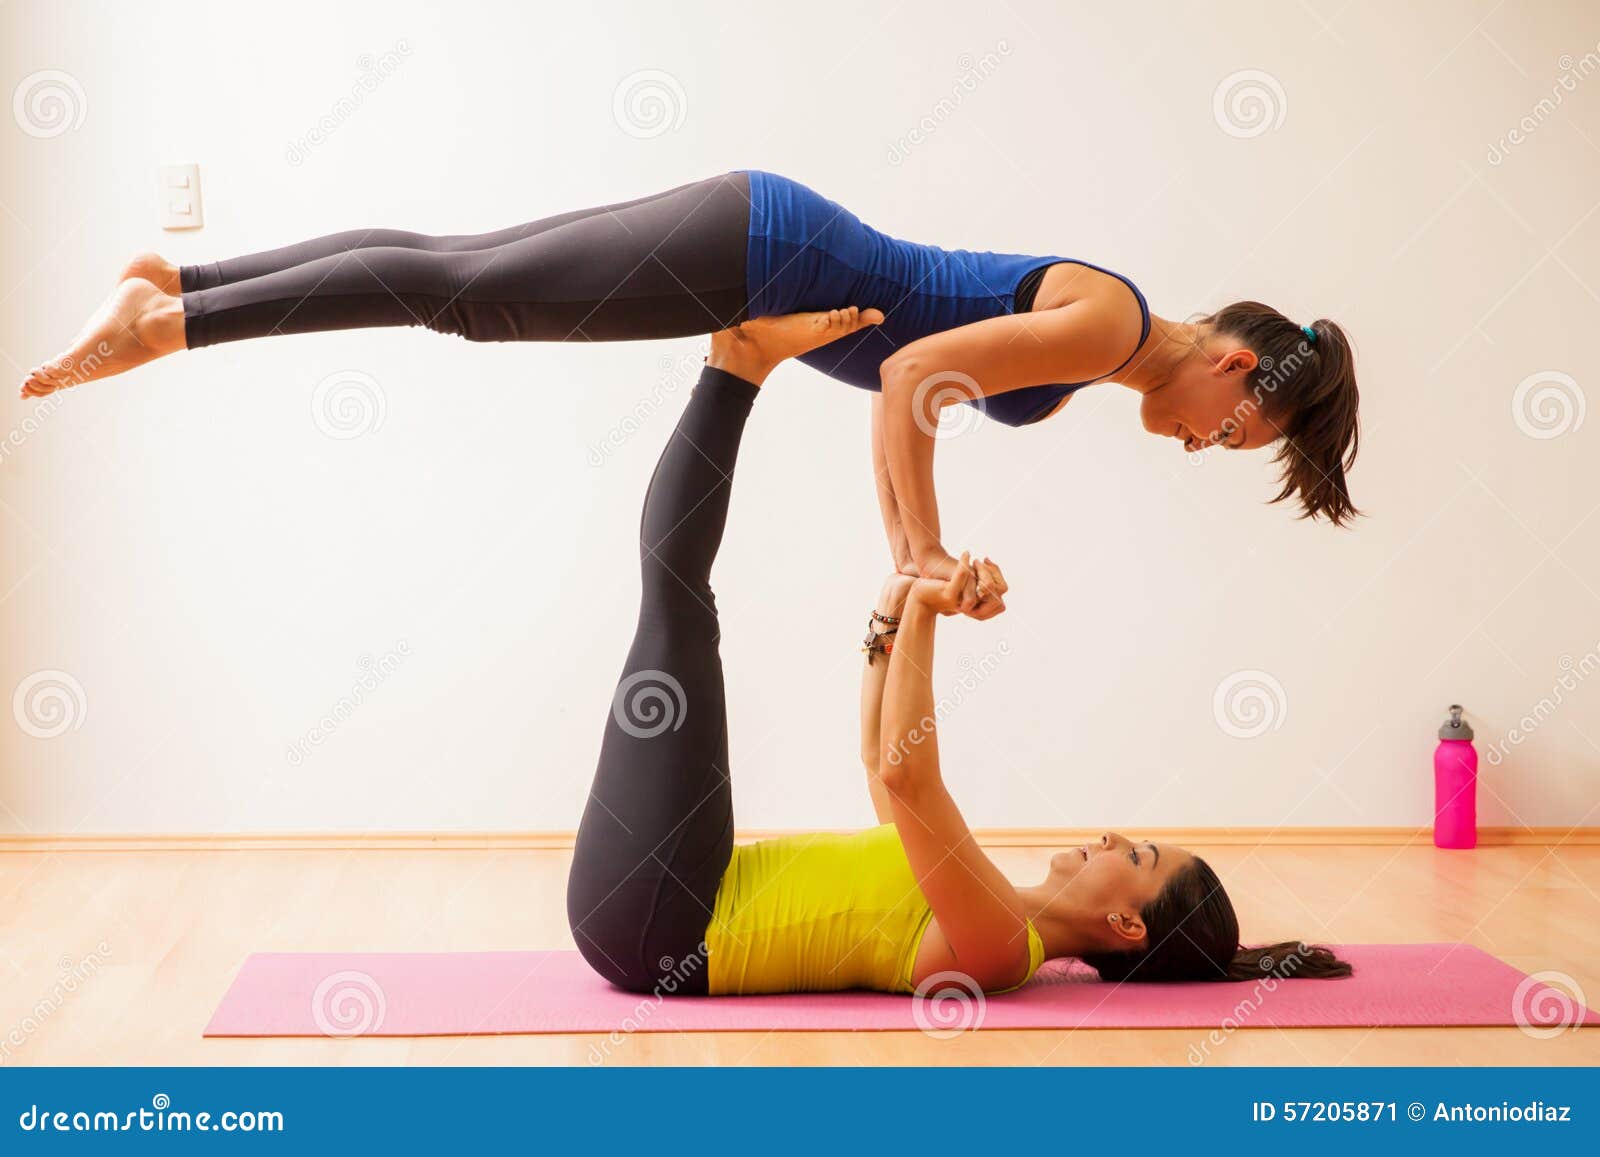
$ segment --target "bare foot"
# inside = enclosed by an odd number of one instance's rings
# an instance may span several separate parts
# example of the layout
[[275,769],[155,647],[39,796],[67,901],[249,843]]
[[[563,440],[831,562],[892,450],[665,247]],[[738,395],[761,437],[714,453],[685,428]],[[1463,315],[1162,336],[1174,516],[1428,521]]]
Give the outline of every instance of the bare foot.
[[842,309],[757,318],[712,335],[708,364],[759,385],[776,365],[786,359],[800,355],[883,321],[884,314],[873,308],[863,310],[853,306]]
[[122,282],[86,325],[66,352],[32,371],[19,391],[23,398],[42,397],[62,389],[122,373],[164,355],[185,348],[181,298],[163,293],[156,285],[137,277]]
[[158,254],[148,251],[138,255],[128,262],[118,278],[119,282],[131,279],[141,279],[149,282],[166,294],[176,296],[181,293],[180,269]]

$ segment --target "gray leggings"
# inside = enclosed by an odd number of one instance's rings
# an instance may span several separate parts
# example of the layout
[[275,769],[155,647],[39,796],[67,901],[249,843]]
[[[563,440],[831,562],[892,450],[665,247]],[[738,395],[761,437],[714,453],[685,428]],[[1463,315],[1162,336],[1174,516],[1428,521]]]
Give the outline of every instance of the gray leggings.
[[719,330],[745,320],[749,180],[743,172],[721,175],[638,200],[574,212],[491,233],[441,237],[369,228],[339,233],[281,248],[180,270],[188,348],[272,335],[387,326],[421,326],[478,341],[604,341],[679,337]]
[[726,525],[739,444],[758,391],[755,385],[707,365],[662,453],[646,493],[640,525],[641,600],[637,629],[607,716],[597,769],[576,841],[567,894],[569,925],[579,951],[600,975],[629,991],[704,995],[710,990],[705,935],[733,846],[734,823],[724,678],[719,652],[720,626],[710,577]]

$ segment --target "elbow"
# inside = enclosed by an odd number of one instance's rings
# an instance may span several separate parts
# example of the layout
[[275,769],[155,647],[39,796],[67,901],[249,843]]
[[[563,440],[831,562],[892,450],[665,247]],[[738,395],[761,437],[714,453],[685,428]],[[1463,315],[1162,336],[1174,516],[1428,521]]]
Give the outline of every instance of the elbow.
[[968,373],[930,363],[926,355],[912,352],[907,348],[883,361],[879,368],[880,385],[887,422],[886,445],[908,446],[907,439],[918,433],[930,445],[939,430],[943,408],[963,403],[981,405],[984,395],[979,383]]
[[915,780],[903,758],[894,758],[894,748],[885,752],[885,756],[878,766],[877,774],[879,781],[891,797],[907,802],[914,794]]
[[923,358],[902,351],[885,360],[879,368],[880,386],[885,417],[884,442],[886,451],[896,451],[911,451],[920,440],[930,441],[938,427],[941,408],[946,402],[943,376],[928,369]]
[[914,749],[923,739],[915,729],[905,739],[895,744],[885,744],[879,761],[877,773],[878,779],[891,796],[915,809],[918,798],[924,793],[931,779],[937,775],[936,769],[930,768],[921,754]]
[[902,350],[885,359],[879,367],[880,385],[886,399],[903,395],[912,390],[923,372],[919,358]]

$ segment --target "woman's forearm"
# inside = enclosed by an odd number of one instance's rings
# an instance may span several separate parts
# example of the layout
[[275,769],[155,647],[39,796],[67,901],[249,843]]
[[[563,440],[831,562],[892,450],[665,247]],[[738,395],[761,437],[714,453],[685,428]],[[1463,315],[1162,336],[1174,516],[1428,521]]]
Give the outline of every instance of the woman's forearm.
[[904,796],[915,791],[918,785],[939,775],[932,680],[934,640],[938,614],[914,593],[906,601],[884,687],[880,738],[881,776],[892,792]]
[[883,445],[892,492],[913,559],[925,577],[945,577],[949,556],[942,544],[934,474],[935,429],[939,417],[932,391],[918,398],[913,364],[895,363],[893,359],[885,363],[882,382],[883,404]]
[[[874,621],[872,630],[887,637],[883,640],[892,649],[890,654],[868,652],[863,663],[860,708],[860,753],[875,814],[880,824],[893,822],[890,796],[881,779],[882,758],[881,739],[883,697],[895,639],[896,624]],[[912,579],[897,573],[883,584],[874,608],[877,614],[897,621],[902,615]]]
[[881,516],[895,569],[902,574],[915,574],[915,562],[902,521],[884,446],[884,433],[883,398],[880,392],[872,397],[870,433],[872,463],[877,497]]

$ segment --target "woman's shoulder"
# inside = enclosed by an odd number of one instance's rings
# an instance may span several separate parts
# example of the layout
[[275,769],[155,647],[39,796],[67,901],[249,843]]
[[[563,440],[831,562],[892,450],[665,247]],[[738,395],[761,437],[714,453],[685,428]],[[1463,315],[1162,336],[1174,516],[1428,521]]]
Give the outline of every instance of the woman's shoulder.
[[1082,303],[1103,303],[1110,312],[1123,316],[1135,326],[1140,326],[1148,319],[1148,306],[1142,292],[1130,278],[1107,268],[1076,259],[1062,259],[1046,268],[1033,304],[1035,311]]
[[1110,270],[1081,261],[1065,260],[1050,266],[1035,298],[1032,313],[1071,308],[1076,349],[1085,354],[1083,343],[1092,342],[1106,367],[1090,381],[1109,375],[1123,367],[1150,335],[1150,312],[1144,295],[1130,279]]

